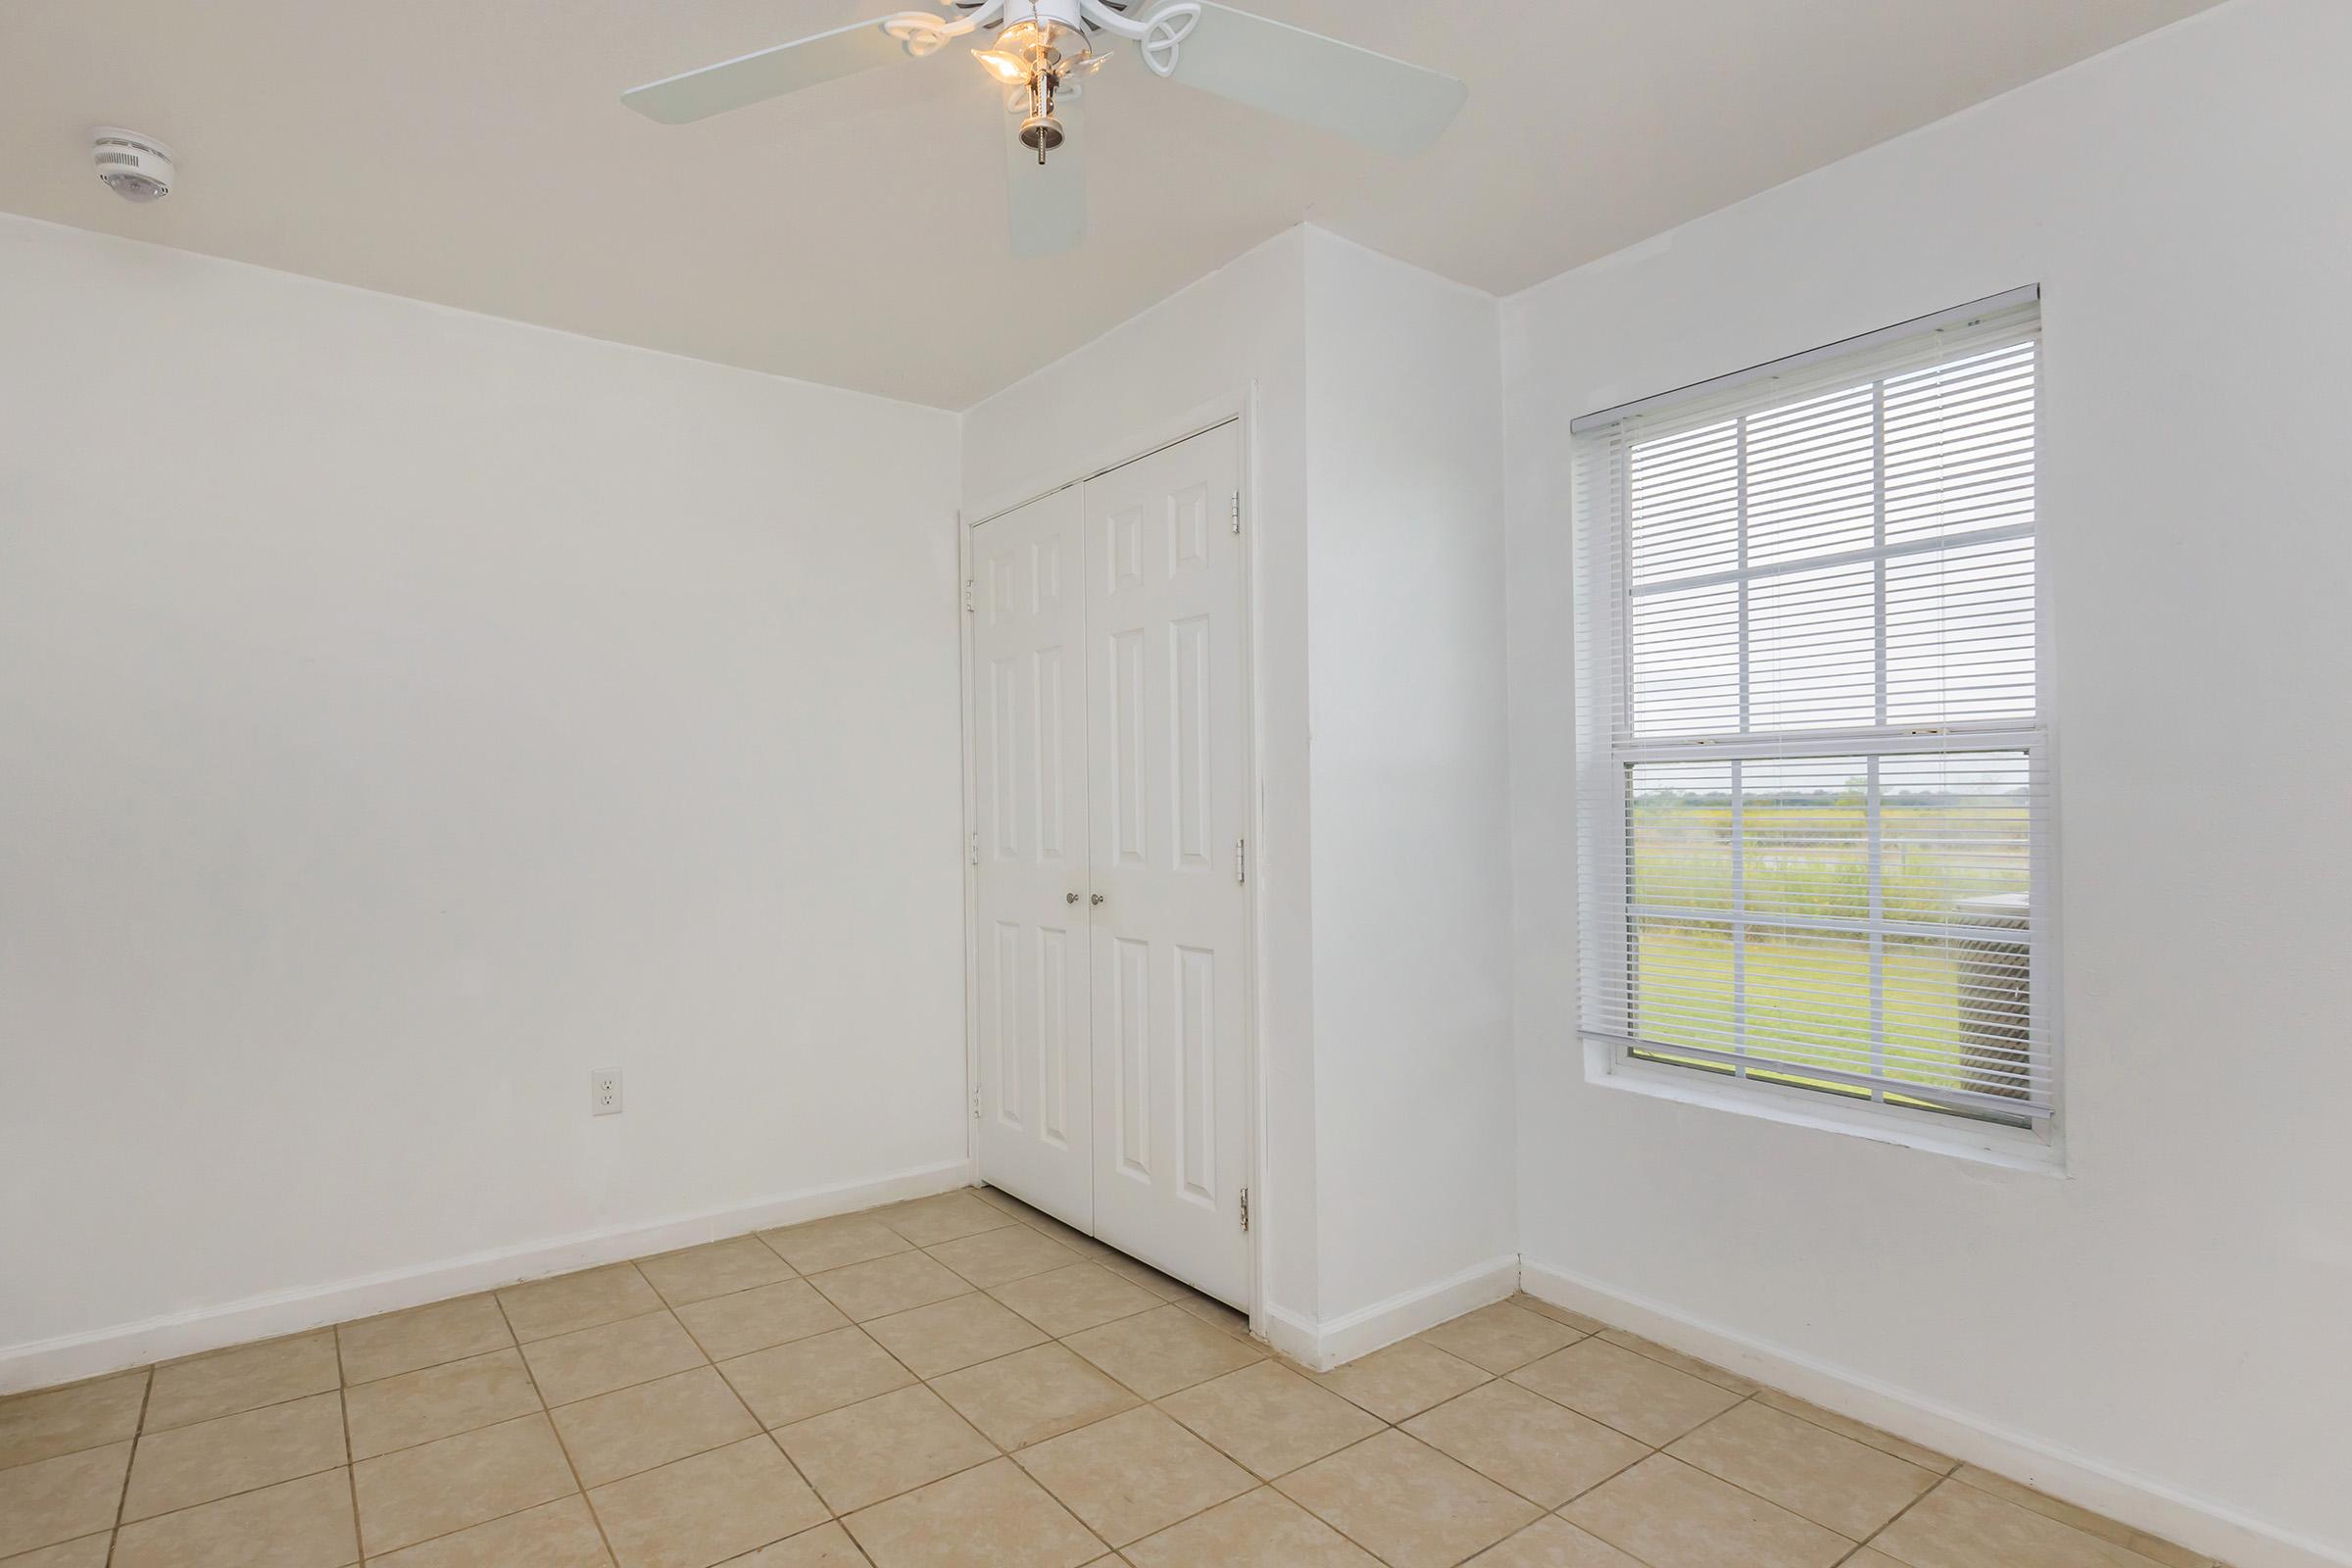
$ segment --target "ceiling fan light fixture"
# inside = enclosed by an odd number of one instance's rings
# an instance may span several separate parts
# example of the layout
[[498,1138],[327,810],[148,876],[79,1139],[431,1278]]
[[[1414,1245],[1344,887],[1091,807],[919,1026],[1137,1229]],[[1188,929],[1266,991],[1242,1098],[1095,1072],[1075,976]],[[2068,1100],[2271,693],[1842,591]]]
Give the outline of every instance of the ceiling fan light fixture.
[[1039,152],[1041,166],[1045,161],[1046,154],[1062,146],[1066,138],[1065,128],[1061,121],[1050,111],[1034,112],[1023,121],[1019,133],[1020,143]]
[[[1457,118],[1469,89],[1460,80],[1215,0],[927,0],[933,10],[910,10],[840,27],[646,83],[621,95],[631,108],[663,124],[689,123],[827,82],[942,52],[951,40],[986,40],[973,51],[1020,130],[1004,142],[1010,155],[1014,253],[1024,259],[1064,253],[1077,245],[1085,230],[1082,160],[1068,155],[1054,160],[1054,174],[1022,172],[1024,152],[1043,166],[1056,147],[1078,153],[1088,139],[1078,81],[1122,50],[1098,51],[1097,40],[1117,39],[1134,48],[1151,77],[1177,80],[1198,92],[1287,118],[1400,158],[1425,152]],[[1210,29],[1208,47],[1193,46],[1202,27]]]

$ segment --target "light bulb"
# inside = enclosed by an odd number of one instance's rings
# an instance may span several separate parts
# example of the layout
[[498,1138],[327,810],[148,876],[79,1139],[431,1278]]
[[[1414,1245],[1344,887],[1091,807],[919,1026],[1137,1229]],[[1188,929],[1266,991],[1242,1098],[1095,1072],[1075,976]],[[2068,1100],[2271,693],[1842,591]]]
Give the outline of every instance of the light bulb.
[[1025,85],[1030,79],[1031,70],[1029,63],[1011,54],[997,50],[974,50],[974,57],[1001,81],[1009,86]]

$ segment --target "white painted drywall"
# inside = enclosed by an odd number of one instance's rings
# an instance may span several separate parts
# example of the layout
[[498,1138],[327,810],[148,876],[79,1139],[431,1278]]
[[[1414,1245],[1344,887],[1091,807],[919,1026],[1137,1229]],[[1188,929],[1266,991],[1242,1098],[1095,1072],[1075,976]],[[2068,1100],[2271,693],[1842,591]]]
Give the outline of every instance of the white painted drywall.
[[[0,221],[0,1349],[168,1315],[961,1161],[963,1155],[955,416],[590,341],[8,217]],[[589,1071],[624,1069],[625,1112],[590,1118]]]
[[1510,927],[1504,658],[1502,452],[1497,301],[1311,227],[1306,233],[1306,379],[1315,1064],[1321,1316],[1340,1320],[1517,1253],[1511,1142]]
[[1252,857],[1258,881],[1259,1016],[1267,1135],[1254,1212],[1265,1231],[1268,1306],[1308,1322],[1316,1315],[1316,1156],[1306,690],[1305,234],[1293,228],[1075,353],[965,412],[963,424],[966,512],[974,521],[1169,438],[1195,413],[1248,396],[1255,410],[1250,454],[1250,552],[1261,837]]
[[[1507,301],[1510,616],[1521,1202],[1526,1259],[1862,1378],[2311,1548],[2352,1561],[2344,1396],[2352,1387],[2352,1148],[2341,1123],[2352,1099],[2351,729],[2341,722],[2352,675],[2344,598],[2352,567],[2345,388],[2352,385],[2352,215],[2341,174],[2352,163],[2352,9],[2335,0],[2241,0]],[[2046,291],[2042,538],[2054,602],[2068,1176],[2031,1174],[1588,1086],[1576,1042],[1569,420],[1575,416],[2033,281]]]

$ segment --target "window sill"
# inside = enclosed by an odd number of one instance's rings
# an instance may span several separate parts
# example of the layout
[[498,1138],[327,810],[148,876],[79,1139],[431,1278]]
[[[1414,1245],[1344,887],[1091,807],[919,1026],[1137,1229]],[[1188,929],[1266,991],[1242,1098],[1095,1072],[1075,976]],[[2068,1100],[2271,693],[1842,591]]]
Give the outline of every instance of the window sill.
[[1738,1083],[1684,1068],[1625,1059],[1608,1042],[1589,1041],[1584,1044],[1587,1082],[1604,1088],[1794,1126],[1857,1137],[2000,1168],[2063,1178],[2068,1174],[2063,1144],[2055,1130],[2029,1130],[1877,1105],[1843,1102],[1806,1090],[1760,1083]]

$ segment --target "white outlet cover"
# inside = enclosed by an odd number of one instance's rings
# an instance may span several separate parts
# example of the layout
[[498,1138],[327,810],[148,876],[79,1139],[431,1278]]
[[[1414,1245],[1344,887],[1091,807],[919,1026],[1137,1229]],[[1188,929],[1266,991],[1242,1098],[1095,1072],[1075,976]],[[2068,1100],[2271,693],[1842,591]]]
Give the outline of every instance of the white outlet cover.
[[620,1113],[622,1106],[621,1074],[617,1069],[594,1071],[591,1076],[591,1102],[592,1114],[601,1116]]

